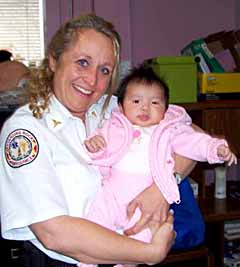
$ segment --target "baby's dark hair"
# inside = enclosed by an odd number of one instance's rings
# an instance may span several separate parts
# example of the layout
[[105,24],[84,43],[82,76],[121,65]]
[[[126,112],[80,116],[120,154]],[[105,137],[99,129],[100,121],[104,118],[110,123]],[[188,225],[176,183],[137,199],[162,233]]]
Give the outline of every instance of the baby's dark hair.
[[141,65],[132,69],[128,75],[123,78],[120,84],[116,93],[116,94],[118,98],[118,104],[123,105],[123,102],[126,94],[127,88],[130,83],[136,83],[150,85],[156,84],[157,85],[161,88],[164,94],[164,98],[166,107],[167,110],[169,103],[169,89],[165,82],[156,74],[152,68],[146,65],[142,64]]

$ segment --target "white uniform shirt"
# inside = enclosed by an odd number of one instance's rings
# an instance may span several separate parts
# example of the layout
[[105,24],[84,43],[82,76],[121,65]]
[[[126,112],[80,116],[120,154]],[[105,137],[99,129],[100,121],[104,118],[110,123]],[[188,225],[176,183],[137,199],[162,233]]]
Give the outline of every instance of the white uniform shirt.
[[[30,240],[39,248],[51,257],[60,260],[71,263],[77,263],[73,259],[45,249],[30,230],[28,226],[33,223],[43,221],[61,215],[67,215],[79,217],[83,216],[93,199],[100,185],[100,175],[98,170],[93,167],[88,165],[89,158],[82,146],[86,136],[85,126],[81,120],[71,115],[69,111],[53,96],[50,101],[49,112],[45,113],[42,119],[37,119],[33,117],[31,112],[26,105],[18,109],[11,118],[6,121],[2,129],[0,137],[0,151],[1,155],[0,170],[1,175],[0,184],[1,225],[2,235],[4,238],[16,240]],[[91,132],[97,127],[100,117],[100,113],[104,98],[101,98],[96,105],[92,106],[87,115],[86,122],[88,131]],[[113,98],[107,111],[107,114],[116,104],[116,98]]]

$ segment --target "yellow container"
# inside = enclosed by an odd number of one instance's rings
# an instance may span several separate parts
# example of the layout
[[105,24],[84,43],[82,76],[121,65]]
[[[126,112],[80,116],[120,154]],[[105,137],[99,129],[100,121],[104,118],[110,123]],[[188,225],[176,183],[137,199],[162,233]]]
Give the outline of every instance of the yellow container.
[[199,76],[199,85],[200,93],[203,94],[209,94],[214,93],[212,94],[223,93],[239,93],[240,91],[240,73],[200,73]]

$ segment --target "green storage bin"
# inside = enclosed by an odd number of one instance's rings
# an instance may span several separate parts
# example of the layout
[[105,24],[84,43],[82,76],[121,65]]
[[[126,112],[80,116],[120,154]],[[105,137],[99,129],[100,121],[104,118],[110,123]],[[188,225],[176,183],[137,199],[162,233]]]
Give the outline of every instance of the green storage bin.
[[146,63],[151,65],[156,74],[164,80],[169,87],[170,103],[184,103],[197,102],[197,66],[194,57],[188,56],[167,57],[157,57],[146,61]]

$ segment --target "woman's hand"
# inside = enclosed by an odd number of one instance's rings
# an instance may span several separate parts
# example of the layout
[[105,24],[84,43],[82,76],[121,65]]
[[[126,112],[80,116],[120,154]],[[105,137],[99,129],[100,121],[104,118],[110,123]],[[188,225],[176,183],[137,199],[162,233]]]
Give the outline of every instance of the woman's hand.
[[[174,243],[176,237],[176,233],[174,230],[173,222],[174,222],[173,212],[174,211],[170,210],[167,217],[166,222],[165,222],[159,227],[155,226],[149,228],[152,232],[152,237],[151,244],[153,245],[154,249],[156,252],[156,259],[153,258],[153,261],[146,264],[155,264],[164,260],[171,248]],[[159,252],[159,248],[160,250],[160,255]]]
[[[128,229],[123,232],[127,235],[133,235],[139,232],[145,228],[150,226],[153,222],[154,225],[157,221],[159,225],[164,222],[165,222],[169,208],[169,205],[158,188],[154,182],[153,184],[137,196],[134,200],[130,202],[127,208],[127,214],[130,219],[138,207],[142,214],[140,220],[132,227]],[[186,177],[192,171],[196,164],[196,162],[192,160],[182,156],[176,154],[174,155],[175,161],[175,171],[181,175],[182,177]]]
[[169,208],[169,205],[158,188],[154,182],[153,184],[137,196],[134,200],[130,202],[127,208],[127,214],[130,219],[138,207],[141,211],[141,217],[139,221],[135,225],[128,229],[123,232],[127,235],[133,235],[139,232],[145,228],[149,227],[153,224],[158,226],[166,221],[167,216]]

